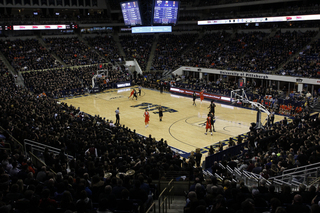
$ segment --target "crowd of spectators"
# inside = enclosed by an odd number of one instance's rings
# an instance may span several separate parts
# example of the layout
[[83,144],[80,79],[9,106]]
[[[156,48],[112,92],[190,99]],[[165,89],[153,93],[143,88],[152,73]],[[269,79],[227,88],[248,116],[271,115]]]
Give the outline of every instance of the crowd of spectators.
[[[317,51],[316,47],[319,42],[310,43],[317,33],[316,31],[283,31],[279,30],[273,35],[259,31],[237,33],[232,35],[226,32],[209,32],[197,39],[198,34],[180,34],[182,35],[166,34],[160,35],[157,44],[152,62],[151,69],[160,70],[173,70],[183,66],[187,66],[222,69],[272,74],[288,75],[317,78]],[[62,66],[59,61],[51,55],[54,54],[69,66],[87,65],[105,63],[109,61],[123,61],[111,35],[92,37],[85,38],[89,45],[87,45],[76,37],[48,37],[44,39],[48,49],[44,47],[35,39],[8,41],[0,41],[0,45],[5,56],[16,71],[50,69]],[[154,35],[121,35],[120,42],[124,51],[126,60],[138,59],[137,60],[142,70],[146,70],[154,39]],[[292,58],[296,53],[300,53],[298,57],[291,63]]]
[[[255,80],[251,81],[247,81],[245,87],[246,95],[249,101],[260,103],[262,105],[271,112],[288,116],[293,116],[307,114],[311,112],[313,106],[317,103],[318,99],[318,92],[315,90],[313,95],[308,91],[304,90],[300,92],[291,91],[288,95],[286,87],[278,90],[275,83],[267,87],[263,86],[257,86]],[[190,76],[182,78],[179,76],[174,76],[172,86],[187,89],[199,91],[203,90],[208,93],[229,97],[231,96],[231,91],[238,89],[238,83],[233,81],[227,81],[220,78],[215,81],[207,81],[205,78],[199,79],[194,78]],[[252,108],[252,104],[244,103],[236,103],[243,107]]]
[[96,50],[87,45],[82,41],[77,38],[79,37],[57,37],[53,38],[49,37],[45,37],[44,41],[48,47],[49,51],[53,52],[55,54],[66,64],[71,66],[88,65],[101,63],[105,63],[108,62],[104,58],[99,56],[96,52]]
[[232,182],[227,179],[221,184],[214,178],[208,178],[204,180],[199,177],[190,187],[187,194],[186,205],[184,208],[184,213],[191,213],[195,212],[202,213],[253,213],[301,213],[316,213],[320,211],[320,206],[317,204],[320,198],[319,193],[320,189],[313,186],[307,189],[305,185],[301,184],[298,191],[292,192],[290,185],[283,185],[281,192],[276,191],[274,185],[267,186],[265,181],[263,181],[258,185],[251,187],[246,186],[242,180],[240,183]]
[[314,78],[320,78],[320,74],[319,70],[320,66],[320,62],[319,47],[320,41],[318,38],[318,40],[311,44],[312,45],[307,45],[304,50],[300,51],[298,56],[296,56],[293,60],[288,63],[285,64],[282,69],[277,72],[277,74],[282,75],[286,75],[303,77]]
[[[92,89],[92,79],[99,69],[98,66],[86,66],[88,67],[68,68],[52,69],[44,71],[37,71],[23,72],[22,75],[25,81],[25,86],[31,91],[35,94],[40,96],[45,95],[52,98],[61,98],[73,96],[80,95],[87,93]],[[103,90],[109,88],[116,88],[115,83],[131,80],[129,73],[123,67],[118,69],[113,69],[111,65],[107,65],[103,67],[104,70],[108,70],[108,76],[103,77],[95,79],[100,84],[100,89]]]
[[5,65],[3,61],[1,59],[0,61],[0,75],[2,75],[9,72],[7,67]]
[[[292,191],[290,185],[283,184],[280,191],[275,191],[276,187],[272,184],[268,186],[266,181],[271,177],[281,175],[284,170],[295,168],[318,162],[320,161],[320,154],[319,133],[320,121],[319,117],[313,118],[309,117],[309,114],[303,114],[300,116],[296,116],[291,123],[286,119],[262,129],[251,128],[247,138],[243,142],[248,144],[244,151],[238,156],[225,155],[220,162],[215,162],[210,169],[213,174],[217,174],[224,179],[222,185],[218,184],[216,177],[209,177],[205,180],[201,177],[196,178],[194,184],[190,187],[185,212],[235,212],[239,213],[246,212],[272,212],[270,213],[279,212],[299,212],[312,213],[320,211],[319,203],[320,197],[319,193],[320,189],[312,185],[308,189],[304,183],[300,183],[298,191]],[[225,167],[229,166],[232,170],[237,167],[241,171],[251,172],[263,178],[258,184],[250,186],[246,186],[243,181],[237,182],[233,181],[234,176],[217,163],[221,163]],[[211,147],[209,155],[220,152]],[[235,142],[231,139],[228,146],[232,147]],[[296,179],[297,183],[304,180]],[[241,136],[239,140],[242,144]]]
[[[61,154],[54,154],[46,150],[39,156],[46,163],[46,167],[37,167],[29,160],[20,147],[10,151],[1,149],[0,185],[1,189],[1,212],[9,212],[9,208],[21,212],[64,212],[68,210],[80,212],[92,212],[117,209],[122,210],[134,209],[136,204],[142,208],[147,207],[152,198],[152,187],[151,180],[157,180],[163,176],[165,171],[188,171],[193,174],[193,165],[183,161],[178,154],[174,153],[164,140],[156,141],[151,136],[147,137],[140,136],[127,127],[114,125],[112,121],[98,116],[90,116],[73,107],[63,103],[59,103],[47,96],[39,96],[30,92],[25,88],[16,87],[12,77],[4,75],[0,77],[1,85],[0,105],[1,111],[0,124],[6,131],[4,135],[10,134],[23,144],[25,138],[61,149]],[[123,175],[130,170],[134,170],[132,175]],[[71,155],[75,158],[67,159],[65,154]],[[145,184],[147,179],[149,184]]]
[[109,61],[114,61],[119,60],[120,54],[117,46],[115,45],[116,43],[111,35],[106,35],[104,36],[98,36],[91,38],[93,37],[87,37],[83,38],[88,42],[88,44],[103,55]]
[[157,43],[157,47],[156,47],[152,64],[153,69],[158,70],[173,70],[179,68],[179,65],[182,64],[180,57],[183,53],[189,46],[191,44],[196,40],[197,34],[184,34],[180,35],[166,34],[162,34],[164,35],[160,35]]
[[[181,56],[182,60],[179,65],[198,67],[214,68],[241,71],[265,73],[272,73],[288,60],[291,56],[299,51],[308,44],[317,32],[313,31],[301,32],[292,32],[288,31],[284,32],[279,31],[273,36],[269,37],[267,33],[262,32],[239,33],[232,37],[225,33],[209,33],[196,41],[189,52]],[[174,61],[181,61],[178,57]]]
[[[240,61],[240,66],[235,67],[235,70],[243,71],[256,72],[262,72],[271,73],[271,71],[278,69],[282,64],[286,62],[291,55],[297,53],[302,48],[310,42],[311,40],[317,33],[316,31],[308,31],[304,33],[300,32],[288,32],[290,31],[284,32],[278,31],[273,37],[269,37],[265,39],[261,45],[256,45],[248,50],[244,56]],[[232,70],[234,68],[229,66],[228,68]]]
[[[68,68],[63,69],[62,68],[58,69],[52,69],[45,71],[34,71],[26,72],[22,73],[25,81],[25,86],[29,89],[35,94],[44,94],[52,98],[60,98],[65,96],[74,95],[79,95],[84,93],[84,90],[87,85],[85,83],[89,84],[90,75],[92,79],[93,74],[86,67],[87,72],[83,72],[84,68],[76,68],[72,69]],[[80,80],[84,80],[84,82]]]
[[9,62],[14,69],[18,71],[36,70],[45,69],[59,67],[61,66],[60,62],[55,59],[46,48],[41,45],[37,39],[27,39],[25,40],[17,39],[12,41],[10,40],[0,40],[0,47],[2,52]]
[[128,61],[129,60],[136,59],[138,62],[140,66],[143,71],[146,69],[149,58],[151,52],[151,48],[154,41],[154,36],[152,35],[121,35],[120,37],[119,35],[120,43]]
[[[1,78],[0,106],[2,113],[0,117],[0,125],[18,140],[22,142],[26,138],[62,149],[59,155],[46,152],[42,156],[48,167],[36,168],[19,149],[11,153],[1,150],[1,185],[3,211],[13,207],[18,210],[25,209],[34,212],[48,211],[52,212],[69,210],[83,212],[95,212],[107,209],[114,210],[134,209],[136,204],[143,208],[147,207],[155,188],[150,181],[162,178],[166,171],[182,171],[189,172],[190,176],[199,184],[204,179],[200,169],[195,169],[196,160],[192,159],[187,161],[172,151],[165,141],[156,141],[151,136],[147,138],[140,136],[126,127],[114,126],[113,122],[97,116],[90,116],[73,107],[63,103],[58,104],[48,96],[39,96],[31,93],[26,89],[16,87],[12,77],[4,74]],[[302,111],[291,124],[285,120],[271,125],[263,130],[251,129],[249,136],[247,149],[239,159],[224,159],[223,164],[236,166],[268,177],[278,175],[286,168],[291,168],[319,161],[318,134],[320,123],[319,119],[309,120],[308,111]],[[250,191],[242,184],[238,187],[228,182],[224,183],[223,188],[215,184],[208,188],[209,181],[206,191],[195,185],[191,187],[185,212],[193,212],[195,195],[200,200],[205,198],[205,202],[201,202],[205,209],[215,212],[228,208],[228,212],[236,212],[233,208],[240,205],[239,210],[248,211],[241,204],[247,198],[253,199],[249,208],[263,207],[263,211],[269,208],[271,204],[267,202],[262,207],[258,202],[261,197],[268,201],[262,194],[268,193],[259,188]],[[230,82],[207,82],[190,78],[187,82],[192,89],[205,89],[213,91],[219,89],[230,89],[237,84]],[[290,209],[288,202],[281,199],[281,193],[287,193],[288,188],[284,188],[282,192],[275,196],[285,208]],[[127,76],[119,71],[112,74],[110,80],[120,81]],[[43,79],[42,72],[32,73],[26,78],[33,79],[33,83],[38,80]],[[157,82],[157,74],[149,74],[146,85]],[[259,87],[258,92],[263,96],[271,92]],[[134,170],[135,175],[123,175],[129,170]],[[64,153],[74,156],[69,162]],[[223,172],[214,165],[211,171]],[[66,74],[59,68],[60,77]],[[295,194],[290,194],[290,199],[294,200]],[[23,184],[24,188],[19,190],[19,184]],[[149,184],[142,183],[149,179]],[[140,76],[141,81],[146,76]],[[142,192],[148,186],[149,190]],[[50,168],[58,174],[52,173]],[[71,69],[65,71],[72,73]],[[216,88],[211,85],[216,83]],[[56,85],[52,88],[62,86]]]
[[237,65],[243,56],[245,52],[250,50],[253,46],[258,45],[263,41],[263,38],[268,35],[262,32],[258,32],[242,33],[237,34],[232,38],[230,34],[223,32],[219,33],[209,33],[207,34],[197,41],[195,43],[191,49],[191,51],[182,56],[183,58],[183,64],[187,66],[199,67],[228,69],[230,67]]

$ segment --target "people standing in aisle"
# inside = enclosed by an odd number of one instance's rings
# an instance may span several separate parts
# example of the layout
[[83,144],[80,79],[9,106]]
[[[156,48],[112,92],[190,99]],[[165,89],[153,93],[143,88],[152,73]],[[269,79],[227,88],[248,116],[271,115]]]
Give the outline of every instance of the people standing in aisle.
[[160,84],[160,93],[163,93],[163,88],[164,86],[162,81]]
[[196,102],[195,101],[197,96],[194,90],[192,97],[193,97],[193,105],[197,106],[196,105]]
[[206,130],[205,134],[206,136],[209,129],[211,133],[211,137],[212,136],[211,121],[211,119],[210,114],[208,114],[206,122]]
[[148,127],[149,122],[150,118],[150,113],[149,115],[148,109],[146,109],[143,116],[145,117],[145,127]]
[[132,101],[135,97],[137,101],[137,93],[135,89],[132,91],[134,91]]
[[120,114],[119,110],[119,106],[115,111],[116,115],[116,120],[115,125],[117,125],[115,126],[120,125],[120,118],[119,114]]
[[204,99],[204,90],[201,90],[200,94],[200,98],[201,102],[201,104]]
[[159,121],[162,121],[163,113],[163,109],[161,105],[160,105],[158,109],[159,111]]
[[194,155],[197,168],[198,167],[200,167],[201,163],[202,153],[201,155],[200,148],[198,148],[197,147],[196,152]]
[[139,92],[139,96],[141,96],[141,88],[142,88],[140,84],[138,88]]

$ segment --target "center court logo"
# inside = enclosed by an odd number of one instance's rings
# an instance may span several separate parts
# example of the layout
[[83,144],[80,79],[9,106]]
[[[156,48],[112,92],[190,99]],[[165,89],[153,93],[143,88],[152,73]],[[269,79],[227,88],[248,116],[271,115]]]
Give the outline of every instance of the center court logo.
[[[133,105],[130,107],[136,107],[134,108],[138,107],[138,108],[143,110],[148,109],[148,111],[155,111],[152,113],[156,114],[160,113],[158,112],[158,108],[160,105],[149,103],[144,102],[142,103],[137,105]],[[163,113],[167,112],[172,113],[179,112],[176,110],[168,107],[162,106],[163,110]]]
[[114,96],[116,97],[111,97],[110,100],[119,99],[117,98],[122,98],[124,96]]

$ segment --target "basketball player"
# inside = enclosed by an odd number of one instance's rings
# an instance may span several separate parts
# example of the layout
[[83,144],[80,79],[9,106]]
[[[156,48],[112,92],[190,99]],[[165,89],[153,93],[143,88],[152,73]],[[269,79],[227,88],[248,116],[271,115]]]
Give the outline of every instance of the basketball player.
[[216,132],[214,127],[215,119],[214,115],[211,111],[210,113],[211,123],[211,127],[213,132]]
[[116,126],[120,124],[120,118],[119,114],[120,114],[119,110],[119,106],[115,112],[116,114],[116,120],[115,124]]
[[161,105],[160,105],[158,109],[159,111],[159,120],[162,121],[163,113],[163,109]]
[[193,105],[195,105],[196,107],[196,105],[195,101],[197,96],[194,90],[192,97],[193,97]]
[[203,134],[207,135],[208,128],[210,130],[211,134],[212,137],[213,133],[212,135],[211,123],[211,119],[210,114],[208,114],[206,122],[206,132]]
[[132,101],[135,97],[137,101],[137,93],[135,89],[132,90],[134,91]]
[[210,113],[212,112],[213,116],[215,115],[215,108],[216,106],[214,102],[213,101],[212,99],[210,106],[207,108],[210,108],[209,114]]
[[145,117],[145,127],[147,128],[148,127],[150,115],[147,109],[146,109],[143,116]]
[[204,98],[204,90],[201,90],[200,94],[200,98],[201,102],[201,104]]
[[133,97],[134,91],[134,89],[132,89],[132,90],[129,97],[128,96],[128,100],[132,95]]
[[139,92],[139,96],[141,96],[141,88],[142,88],[140,84],[138,88]]

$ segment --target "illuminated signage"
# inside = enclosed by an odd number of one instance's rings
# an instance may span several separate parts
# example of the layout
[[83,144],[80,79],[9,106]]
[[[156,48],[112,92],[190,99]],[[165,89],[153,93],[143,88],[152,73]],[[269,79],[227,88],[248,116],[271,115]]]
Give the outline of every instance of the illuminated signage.
[[305,21],[316,20],[320,20],[320,14],[315,14],[313,15],[305,15],[291,16],[287,16],[267,17],[248,18],[236,19],[230,19],[212,20],[208,20],[198,21],[198,25],[209,25],[228,24],[238,24],[257,23],[263,23],[278,22],[297,21]]
[[129,83],[117,83],[117,88],[119,88],[131,86],[131,85],[130,81]]
[[150,26],[146,27],[132,27],[132,33],[157,33],[172,32],[172,26]]
[[13,25],[13,30],[52,30],[61,29],[65,29],[69,28],[69,25]]

